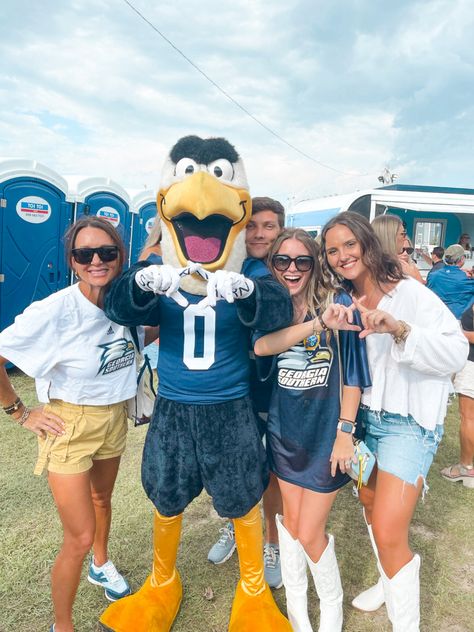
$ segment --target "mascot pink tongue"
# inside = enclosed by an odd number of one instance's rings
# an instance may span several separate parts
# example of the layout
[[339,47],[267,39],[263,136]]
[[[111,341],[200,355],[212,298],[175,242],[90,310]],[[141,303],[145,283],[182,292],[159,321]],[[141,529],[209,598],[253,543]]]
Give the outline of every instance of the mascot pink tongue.
[[[160,325],[159,382],[158,396],[143,451],[142,480],[146,493],[155,506],[152,573],[138,592],[109,606],[100,619],[102,626],[114,632],[169,632],[181,604],[182,586],[176,563],[184,508],[206,488],[219,515],[233,520],[241,574],[233,602],[229,632],[291,632],[291,625],[278,609],[264,577],[262,527],[258,503],[268,482],[268,467],[249,395],[248,370],[248,350],[249,328],[270,331],[287,326],[292,322],[292,306],[286,289],[272,278],[263,262],[245,258],[245,226],[251,215],[251,201],[242,161],[233,146],[224,139],[189,136],[178,141],[165,161],[157,203],[163,232],[161,264],[140,261],[119,277],[105,298],[105,312],[112,321],[128,325]],[[199,274],[181,274],[190,261],[199,262],[206,271],[206,281]],[[177,278],[180,289],[167,297],[165,279]],[[201,296],[207,294],[206,283],[211,283],[214,304],[205,304]],[[216,273],[219,272],[219,287],[232,288],[232,293],[218,291]]]
[[214,238],[202,238],[198,236],[191,236],[184,239],[188,257],[191,261],[203,263],[209,263],[217,259],[221,246],[221,240]]

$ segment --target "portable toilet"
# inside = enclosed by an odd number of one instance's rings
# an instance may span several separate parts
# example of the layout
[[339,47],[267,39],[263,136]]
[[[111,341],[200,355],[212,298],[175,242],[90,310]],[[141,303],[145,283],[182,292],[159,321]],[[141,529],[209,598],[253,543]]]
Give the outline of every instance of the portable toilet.
[[103,177],[65,176],[68,183],[70,196],[75,202],[75,221],[84,215],[95,215],[111,222],[123,239],[127,252],[129,252],[130,244],[131,219],[130,214],[130,196],[120,185],[109,178]]
[[17,158],[0,159],[0,331],[10,325],[18,314],[34,301],[42,299],[68,284],[68,269],[64,255],[63,235],[72,221],[73,205],[69,198],[67,182],[58,174],[46,166],[33,160]]
[[131,236],[130,263],[134,263],[138,260],[140,253],[153,226],[157,215],[156,194],[151,190],[146,189],[137,191],[129,191],[131,195],[132,227]]

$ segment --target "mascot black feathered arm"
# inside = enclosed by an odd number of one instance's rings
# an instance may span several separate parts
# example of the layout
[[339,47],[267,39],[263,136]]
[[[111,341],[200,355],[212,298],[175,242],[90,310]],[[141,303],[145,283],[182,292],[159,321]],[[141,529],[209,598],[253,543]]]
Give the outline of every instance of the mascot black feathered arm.
[[224,139],[187,136],[176,143],[165,162],[157,203],[162,229],[162,264],[137,263],[113,283],[106,297],[105,310],[110,320],[127,325],[160,325],[159,395],[145,442],[141,476],[146,493],[155,506],[152,573],[138,592],[113,604],[101,615],[102,626],[115,632],[167,632],[171,628],[182,600],[182,586],[176,563],[183,510],[206,486],[218,515],[233,519],[241,576],[235,593],[229,628],[230,632],[290,632],[291,626],[278,609],[264,580],[262,528],[258,503],[268,482],[268,467],[249,396],[249,369],[248,342],[249,328],[270,331],[287,326],[292,322],[292,305],[287,291],[270,276],[263,262],[246,258],[244,229],[251,215],[251,202],[243,164],[234,147]]

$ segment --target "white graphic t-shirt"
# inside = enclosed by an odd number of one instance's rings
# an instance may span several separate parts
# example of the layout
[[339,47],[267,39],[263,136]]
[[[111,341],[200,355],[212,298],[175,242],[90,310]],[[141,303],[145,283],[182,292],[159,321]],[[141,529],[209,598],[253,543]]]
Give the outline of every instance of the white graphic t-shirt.
[[17,316],[14,323],[0,333],[0,354],[36,380],[37,395],[41,402],[57,399],[80,405],[108,405],[129,399],[135,395],[136,381],[135,349],[130,330],[109,320],[102,310],[85,298],[77,284],[66,288],[40,301],[32,303],[23,313]]

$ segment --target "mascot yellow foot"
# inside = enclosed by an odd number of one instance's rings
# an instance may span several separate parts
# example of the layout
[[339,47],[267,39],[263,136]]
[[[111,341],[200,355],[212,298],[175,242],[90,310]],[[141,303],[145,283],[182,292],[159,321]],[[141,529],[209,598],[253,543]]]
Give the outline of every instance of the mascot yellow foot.
[[152,583],[152,576],[149,576],[144,584],[138,592],[115,602],[101,615],[100,622],[105,629],[115,632],[169,632],[180,607],[182,596],[182,584],[178,573],[175,569],[173,577],[164,584],[154,587]]
[[266,583],[262,593],[255,595],[249,595],[240,581],[235,594],[229,627],[229,632],[292,632],[292,628],[289,622],[280,611],[274,600],[270,589]]
[[229,632],[291,632],[292,628],[289,622],[280,611],[274,600],[270,589],[264,580],[264,573],[262,553],[263,544],[262,537],[262,527],[259,507],[255,506],[244,517],[234,520],[234,526],[235,536],[238,553],[241,578],[235,593],[229,628]]
[[182,522],[182,514],[171,517],[164,517],[155,510],[154,525],[154,544],[153,571],[139,591],[133,595],[119,600],[107,608],[100,618],[100,622],[105,629],[115,632],[169,632],[178,612],[182,597],[182,586],[179,574],[175,567]]

